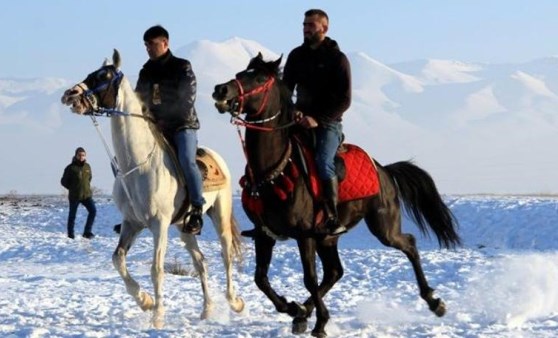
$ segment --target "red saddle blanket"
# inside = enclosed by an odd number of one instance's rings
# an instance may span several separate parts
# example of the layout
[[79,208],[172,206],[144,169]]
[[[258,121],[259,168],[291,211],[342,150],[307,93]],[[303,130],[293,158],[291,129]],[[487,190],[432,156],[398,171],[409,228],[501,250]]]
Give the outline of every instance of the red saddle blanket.
[[[357,146],[352,144],[343,144],[342,149],[338,154],[343,160],[345,164],[345,169],[346,173],[344,178],[339,184],[339,202],[344,202],[367,197],[373,196],[379,193],[380,189],[380,184],[378,174],[375,166],[371,158],[364,150]],[[317,174],[314,160],[307,148],[304,148],[305,156],[309,168],[311,184],[314,196],[319,196],[321,193],[321,187]]]
[[339,153],[345,163],[346,171],[346,175],[339,185],[339,201],[341,202],[353,200],[371,196],[378,194],[380,190],[380,184],[378,174],[375,166],[372,160],[367,153],[356,145],[348,144],[344,144],[347,151]]
[[[344,202],[373,196],[379,193],[380,189],[380,184],[377,170],[372,160],[365,151],[356,145],[348,144],[343,144],[342,149],[338,154],[343,160],[345,165],[345,174],[344,178],[339,185],[339,194],[338,202]],[[289,170],[285,171],[282,180],[273,183],[273,188],[278,197],[282,200],[287,200],[287,194],[292,192],[294,188],[293,180],[299,175],[298,170],[292,161]],[[302,149],[309,175],[311,191],[314,199],[319,199],[321,192],[321,185],[319,180],[313,155],[309,149],[300,143]],[[250,193],[247,182],[246,176],[242,176],[239,183],[242,188],[242,203],[247,209],[256,214],[260,214],[263,209],[263,202],[255,195]]]

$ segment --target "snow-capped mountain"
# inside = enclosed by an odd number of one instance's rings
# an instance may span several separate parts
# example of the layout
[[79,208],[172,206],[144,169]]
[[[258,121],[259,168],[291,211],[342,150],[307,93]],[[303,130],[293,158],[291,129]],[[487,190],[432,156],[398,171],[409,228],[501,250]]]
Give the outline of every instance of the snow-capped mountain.
[[[361,52],[347,52],[351,64],[353,80],[353,102],[344,119],[344,129],[347,141],[358,144],[384,164],[411,158],[432,174],[441,191],[447,193],[558,193],[558,160],[555,155],[558,142],[558,57],[543,58],[520,64],[492,64],[433,59],[386,65]],[[104,149],[89,118],[74,115],[59,102],[61,94],[75,81],[51,79],[0,79],[0,137],[3,161],[0,174],[0,194],[13,190],[29,193],[54,193],[60,191],[58,182],[62,170],[73,154],[73,149],[80,145],[89,150],[89,159],[94,171],[94,185],[110,193],[113,179]],[[289,51],[273,52],[255,41],[233,38],[222,42],[202,40],[173,50],[175,54],[191,61],[198,80],[198,96],[197,107],[202,125],[199,136],[200,144],[212,147],[225,157],[236,179],[240,177],[245,162],[235,128],[228,123],[230,117],[216,113],[211,96],[215,84],[226,82],[247,65],[250,58],[261,52],[268,60],[275,60],[283,53],[283,63]],[[76,74],[76,78],[82,78],[99,65],[83,65],[84,74]],[[138,74],[135,69],[128,77],[134,84]],[[102,120],[102,131],[108,138],[107,122]],[[125,70],[127,55],[122,55]]]

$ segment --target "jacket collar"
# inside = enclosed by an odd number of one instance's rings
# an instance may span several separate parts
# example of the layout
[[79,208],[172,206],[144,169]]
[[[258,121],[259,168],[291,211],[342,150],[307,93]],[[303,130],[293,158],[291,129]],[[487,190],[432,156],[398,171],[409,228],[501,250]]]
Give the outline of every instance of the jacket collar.
[[308,44],[304,43],[301,45],[305,48],[309,50],[313,50],[320,51],[334,49],[338,50],[340,49],[336,41],[328,37],[325,37],[324,39],[316,49],[312,49]]
[[145,65],[146,67],[161,66],[165,65],[171,58],[173,55],[169,48],[166,53],[162,55],[158,58],[154,60],[148,60]]

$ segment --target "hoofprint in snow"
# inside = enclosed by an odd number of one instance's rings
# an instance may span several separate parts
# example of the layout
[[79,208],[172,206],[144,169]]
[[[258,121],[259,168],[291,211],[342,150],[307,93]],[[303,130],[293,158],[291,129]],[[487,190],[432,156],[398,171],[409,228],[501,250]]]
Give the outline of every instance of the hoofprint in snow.
[[[426,275],[438,294],[446,301],[448,312],[444,318],[434,317],[417,294],[417,288],[409,261],[398,251],[384,248],[362,224],[341,239],[339,247],[346,274],[326,297],[331,317],[328,327],[329,337],[555,337],[558,333],[558,238],[558,197],[445,196],[445,200],[457,217],[465,247],[455,251],[437,250],[437,244],[418,234],[415,226],[406,219],[402,230],[416,234]],[[277,313],[271,304],[253,283],[254,256],[252,241],[245,240],[245,259],[236,279],[237,289],[245,296],[246,308],[240,315],[230,311],[224,295],[225,279],[217,270],[222,268],[219,243],[210,226],[198,240],[208,262],[211,290],[218,306],[215,316],[203,321],[198,318],[203,301],[197,277],[166,274],[166,327],[160,331],[150,327],[150,314],[142,312],[129,297],[111,263],[111,256],[118,238],[111,227],[120,221],[120,215],[109,197],[97,197],[98,216],[93,229],[98,236],[91,241],[78,237],[72,241],[65,236],[67,201],[61,196],[0,197],[0,336],[20,337],[290,337],[291,318]],[[271,284],[290,300],[306,300],[298,252],[293,241],[279,243],[275,251],[270,273]],[[152,256],[152,238],[146,230],[138,239],[129,256],[132,271],[144,285],[150,285],[150,267]],[[166,262],[193,272],[189,257],[182,247],[176,230],[172,228]],[[240,206],[240,200],[235,200],[235,214],[244,230],[251,227]],[[79,208],[75,231],[81,230],[86,216],[85,210]]]

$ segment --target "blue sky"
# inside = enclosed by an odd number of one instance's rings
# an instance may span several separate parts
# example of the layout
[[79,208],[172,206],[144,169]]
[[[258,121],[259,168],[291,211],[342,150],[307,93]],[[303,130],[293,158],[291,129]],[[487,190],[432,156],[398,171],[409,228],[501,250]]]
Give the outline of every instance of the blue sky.
[[61,77],[69,79],[81,78],[83,65],[95,64],[113,48],[118,48],[125,59],[128,71],[137,72],[146,58],[141,37],[146,28],[154,24],[163,24],[171,33],[171,48],[177,48],[201,39],[220,41],[236,36],[256,41],[276,52],[285,54],[301,42],[303,13],[306,9],[318,7],[326,10],[330,16],[330,34],[346,52],[362,51],[385,64],[427,58],[454,59],[464,61],[499,62],[520,62],[558,54],[558,48],[555,43],[558,30],[558,1],[479,0],[381,1],[309,1],[291,0],[270,2],[241,0],[233,1],[123,1],[99,0],[95,1],[63,0],[43,1],[19,0],[3,3],[0,18],[3,50],[0,54],[0,78]]

